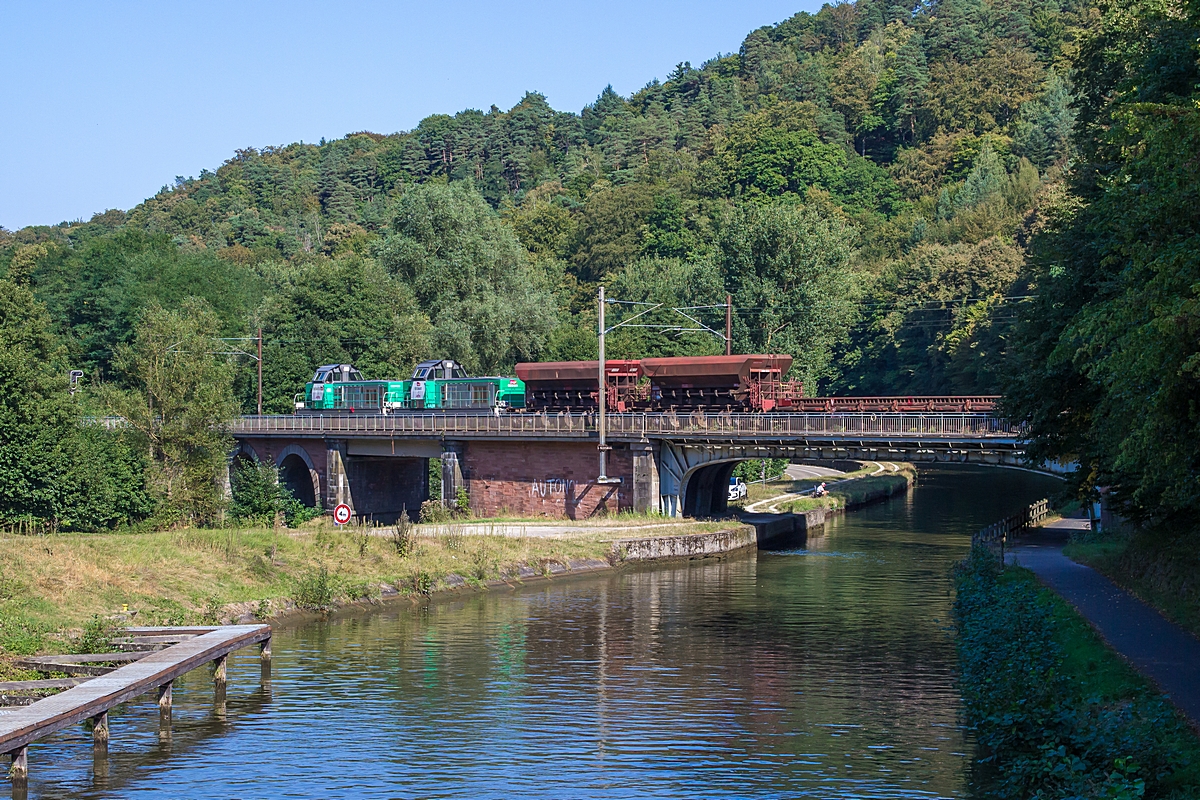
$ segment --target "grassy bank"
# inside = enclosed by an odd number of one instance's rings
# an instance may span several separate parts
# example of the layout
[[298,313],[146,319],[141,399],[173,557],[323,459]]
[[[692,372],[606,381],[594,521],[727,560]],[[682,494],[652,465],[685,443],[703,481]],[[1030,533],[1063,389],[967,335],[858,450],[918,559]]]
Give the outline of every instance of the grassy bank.
[[801,478],[795,480],[786,478],[748,485],[748,497],[740,505],[745,506],[791,493],[795,494],[809,490],[822,483],[826,483],[830,493],[822,498],[804,497],[778,504],[779,510],[785,512],[805,511],[816,508],[841,509],[852,508],[886,498],[905,490],[916,479],[916,468],[908,463],[899,465],[899,471],[875,474],[879,467],[871,463],[858,470],[836,477]]
[[961,685],[968,720],[978,747],[977,783],[987,796],[1006,798],[1168,798],[1178,800],[1200,796],[1200,741],[1179,714],[1139,675],[1101,640],[1092,628],[1062,599],[1040,585],[1030,571],[1013,567],[1002,570],[996,558],[979,549],[957,570],[955,612]]
[[[261,619],[291,608],[320,610],[341,601],[380,597],[385,590],[410,595],[428,593],[443,587],[453,574],[476,586],[514,572],[519,564],[545,573],[553,563],[608,556],[612,540],[629,532],[607,533],[601,525],[583,525],[566,536],[553,538],[471,535],[443,525],[438,536],[414,526],[405,535],[355,527],[338,530],[323,520],[299,530],[245,529],[206,530],[196,529],[152,533],[62,534],[41,537],[2,535],[0,543],[0,679],[16,674],[8,663],[14,655],[75,650],[87,625],[96,617],[107,618],[126,609],[133,623],[145,625],[212,623],[249,613]],[[644,535],[667,535],[727,529],[731,523],[706,522],[649,529]]]
[[822,498],[804,497],[779,506],[782,511],[801,511],[822,507],[832,509],[851,509],[893,496],[906,490],[915,479],[916,471],[910,464],[903,464],[898,472],[875,475],[866,474],[846,483],[829,486],[829,494]]
[[1069,544],[1063,551],[1072,559],[1091,566],[1160,611],[1171,620],[1200,636],[1200,554],[1196,544],[1200,531],[1185,526],[1166,524],[1134,532],[1120,531],[1082,538]]

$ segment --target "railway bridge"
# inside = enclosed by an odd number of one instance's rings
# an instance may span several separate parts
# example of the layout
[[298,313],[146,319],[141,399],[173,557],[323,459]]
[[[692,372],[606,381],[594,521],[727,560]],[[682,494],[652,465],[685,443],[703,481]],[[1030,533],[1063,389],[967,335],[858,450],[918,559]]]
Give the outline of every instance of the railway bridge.
[[427,414],[250,416],[238,420],[231,431],[239,443],[234,458],[254,458],[278,465],[282,480],[303,503],[328,508],[347,502],[358,516],[391,523],[404,509],[413,514],[429,496],[430,459],[441,460],[441,499],[451,501],[464,489],[476,514],[583,518],[599,513],[658,511],[669,516],[695,516],[724,512],[729,478],[738,461],[761,458],[863,459],[1019,464],[1025,454],[1021,427],[987,413],[693,413],[627,413],[606,415],[609,483],[598,481],[598,419],[595,413],[444,413]]

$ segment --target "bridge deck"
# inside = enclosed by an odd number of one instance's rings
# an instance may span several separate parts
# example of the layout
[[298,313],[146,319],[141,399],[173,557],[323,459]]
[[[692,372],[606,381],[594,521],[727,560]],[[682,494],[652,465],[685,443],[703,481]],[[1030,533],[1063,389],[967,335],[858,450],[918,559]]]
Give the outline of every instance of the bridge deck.
[[[986,440],[998,444],[1023,440],[1021,427],[988,414],[954,413],[754,414],[608,414],[606,422],[608,438],[619,441],[654,439],[739,441],[862,438],[874,440]],[[239,419],[231,429],[235,436],[290,436],[423,437],[587,439],[597,435],[597,415],[590,413],[543,414],[539,413],[477,414],[434,413],[430,414],[250,416]]]

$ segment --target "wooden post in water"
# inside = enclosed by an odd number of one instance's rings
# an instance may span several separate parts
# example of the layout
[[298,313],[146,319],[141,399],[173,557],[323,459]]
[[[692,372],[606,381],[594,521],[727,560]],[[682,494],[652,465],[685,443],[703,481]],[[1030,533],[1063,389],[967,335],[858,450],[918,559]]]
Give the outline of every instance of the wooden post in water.
[[92,727],[94,751],[98,754],[106,754],[109,741],[109,730],[108,711],[106,710],[97,715],[92,718]]
[[260,645],[260,680],[263,684],[270,682],[272,657],[271,639],[267,637]]
[[28,787],[28,749],[26,745],[11,752],[12,764],[8,774],[11,782],[11,795],[13,800],[26,800]]
[[23,746],[14,751],[9,754],[12,758],[12,763],[9,772],[9,776],[15,786],[18,782],[23,784],[27,781],[28,775],[28,746]]
[[108,774],[108,748],[110,735],[107,709],[92,718],[93,748],[93,773],[97,788],[104,788],[107,782]]
[[215,701],[220,713],[224,713],[224,707],[226,699],[227,677],[227,665],[228,655],[223,655],[214,661],[215,668],[213,673]]
[[173,681],[169,681],[158,688],[159,726],[159,742],[168,742],[171,738],[173,691]]

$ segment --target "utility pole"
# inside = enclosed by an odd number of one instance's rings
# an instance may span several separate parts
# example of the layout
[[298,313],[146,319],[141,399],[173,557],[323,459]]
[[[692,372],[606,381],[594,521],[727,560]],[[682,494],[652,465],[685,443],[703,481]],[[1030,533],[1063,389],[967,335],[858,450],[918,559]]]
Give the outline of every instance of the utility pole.
[[731,295],[727,293],[726,302],[725,333],[726,356],[731,355],[732,306],[731,305]]
[[610,482],[606,469],[607,461],[606,457],[608,447],[606,443],[606,391],[605,352],[605,298],[604,287],[600,285],[598,295],[598,428],[599,472],[598,483],[602,484]]
[[262,392],[262,331],[260,326],[257,330],[257,414],[261,417],[263,413]]

